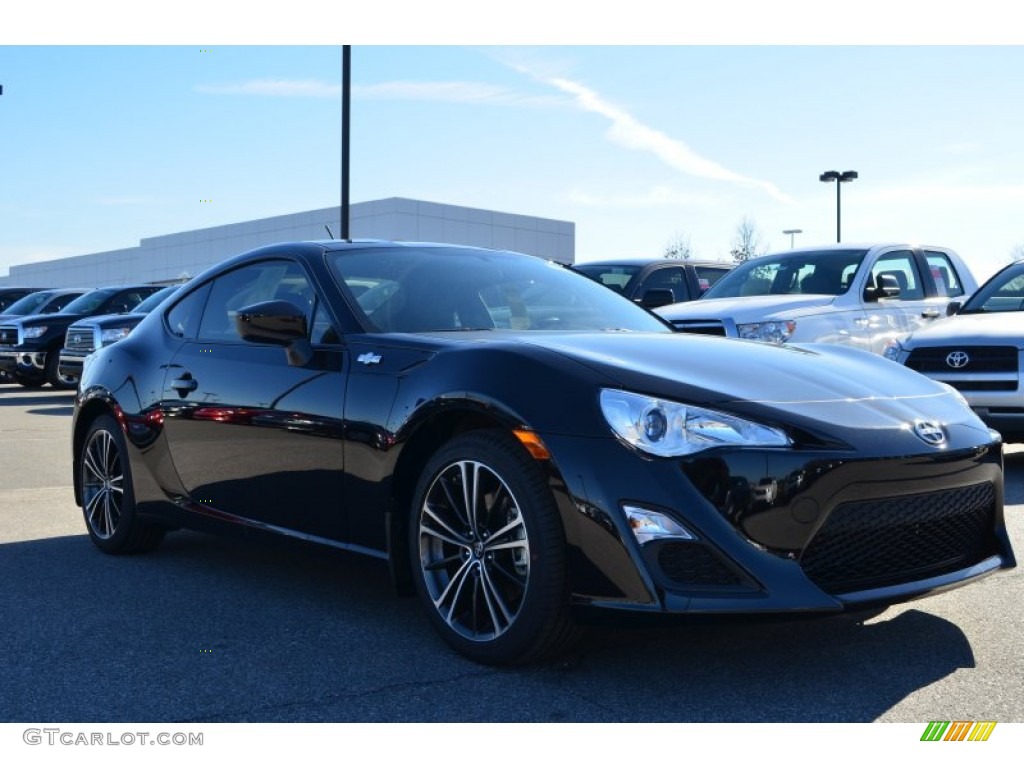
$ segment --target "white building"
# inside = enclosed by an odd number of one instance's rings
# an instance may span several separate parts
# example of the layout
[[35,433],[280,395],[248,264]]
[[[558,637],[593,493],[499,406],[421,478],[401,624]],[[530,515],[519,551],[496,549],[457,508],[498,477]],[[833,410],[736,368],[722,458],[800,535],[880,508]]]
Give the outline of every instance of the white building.
[[[32,285],[46,287],[91,287],[136,283],[170,283],[196,274],[226,258],[259,246],[286,241],[328,239],[328,227],[335,238],[340,236],[340,206],[142,239],[138,246],[112,251],[63,258],[12,266],[7,277],[0,277],[0,285]],[[350,232],[351,238],[453,243],[518,251],[566,263],[574,263],[575,226],[572,222],[400,198],[389,198],[350,205]]]

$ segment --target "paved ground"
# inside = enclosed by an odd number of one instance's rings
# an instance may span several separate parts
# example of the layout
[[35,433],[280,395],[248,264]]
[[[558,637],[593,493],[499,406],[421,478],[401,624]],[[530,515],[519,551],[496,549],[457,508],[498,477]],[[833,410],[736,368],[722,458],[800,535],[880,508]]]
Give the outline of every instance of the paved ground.
[[[572,656],[555,663],[510,672],[481,668],[451,653],[434,635],[414,600],[394,597],[381,562],[305,548],[270,548],[187,533],[172,534],[155,554],[139,557],[104,557],[89,543],[70,489],[69,427],[72,395],[0,385],[0,619],[0,719],[10,722],[384,721],[588,721],[654,722],[751,721],[926,722],[932,720],[1024,721],[1023,568],[997,575],[967,588],[888,610],[860,624],[848,617],[809,620],[713,621],[666,628],[594,628]],[[1017,554],[1024,554],[1024,446],[1006,455],[1008,516]]]

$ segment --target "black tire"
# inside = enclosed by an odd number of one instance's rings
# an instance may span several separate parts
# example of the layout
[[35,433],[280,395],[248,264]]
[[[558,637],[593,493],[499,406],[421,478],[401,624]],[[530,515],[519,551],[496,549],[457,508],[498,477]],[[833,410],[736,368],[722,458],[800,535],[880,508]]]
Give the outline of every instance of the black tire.
[[129,461],[124,437],[116,420],[108,414],[102,414],[90,425],[77,460],[83,514],[89,536],[98,548],[109,554],[130,554],[151,551],[159,545],[165,533],[165,529],[142,520],[137,516]]
[[40,375],[32,375],[15,372],[13,376],[14,381],[20,385],[27,388],[34,389],[40,388],[45,385],[46,382],[44,377]]
[[59,350],[50,350],[47,354],[44,377],[47,382],[54,388],[63,390],[76,389],[78,382],[77,378],[69,378],[62,376],[59,372]]
[[415,586],[430,619],[442,638],[461,654],[478,663],[507,666],[527,663],[560,653],[575,639],[576,631],[569,616],[566,578],[564,530],[543,470],[511,435],[497,431],[478,431],[457,436],[440,448],[427,463],[416,488],[411,511],[410,552]]

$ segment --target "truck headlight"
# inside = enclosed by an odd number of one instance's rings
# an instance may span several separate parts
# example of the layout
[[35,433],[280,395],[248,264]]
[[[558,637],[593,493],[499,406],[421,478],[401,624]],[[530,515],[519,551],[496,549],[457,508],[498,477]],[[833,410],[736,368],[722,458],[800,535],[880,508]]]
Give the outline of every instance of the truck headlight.
[[35,339],[41,337],[47,330],[47,326],[31,326],[33,327],[24,328],[23,333],[23,339]]
[[110,344],[121,340],[128,336],[132,329],[129,327],[117,328],[105,329],[101,331],[100,341],[102,345]]
[[795,330],[797,321],[791,320],[779,320],[753,323],[737,324],[737,331],[740,338],[744,339],[761,341],[779,344],[786,342]]

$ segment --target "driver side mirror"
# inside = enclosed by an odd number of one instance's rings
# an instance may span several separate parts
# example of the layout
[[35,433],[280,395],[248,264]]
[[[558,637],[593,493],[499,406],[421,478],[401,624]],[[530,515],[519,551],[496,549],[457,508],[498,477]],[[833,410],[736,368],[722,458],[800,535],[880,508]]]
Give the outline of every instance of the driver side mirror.
[[313,354],[312,348],[308,340],[308,327],[305,313],[295,305],[288,301],[274,300],[248,306],[238,310],[235,316],[236,329],[240,337],[247,342],[277,345],[286,348],[288,363],[292,365],[301,366],[309,362]]
[[874,302],[884,298],[892,298],[900,296],[900,289],[899,284],[895,276],[888,274],[879,274],[876,279],[876,287],[867,287],[864,292],[865,301]]
[[946,308],[946,315],[949,316],[955,315],[962,307],[962,302],[958,301],[950,301]]
[[642,297],[637,303],[646,308],[651,309],[675,303],[675,297],[672,291],[668,289],[650,289],[645,291]]

